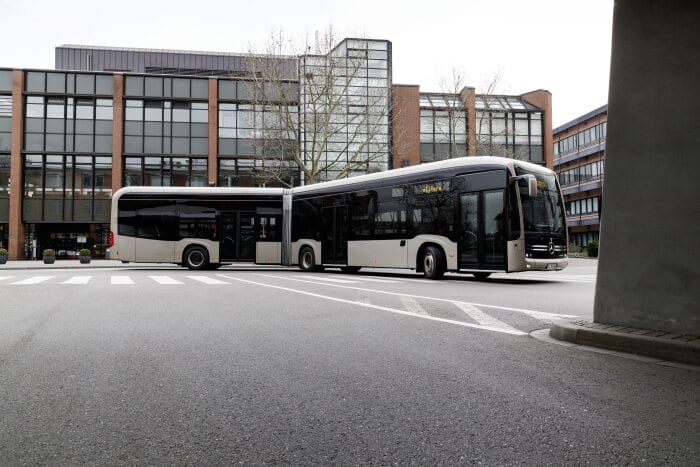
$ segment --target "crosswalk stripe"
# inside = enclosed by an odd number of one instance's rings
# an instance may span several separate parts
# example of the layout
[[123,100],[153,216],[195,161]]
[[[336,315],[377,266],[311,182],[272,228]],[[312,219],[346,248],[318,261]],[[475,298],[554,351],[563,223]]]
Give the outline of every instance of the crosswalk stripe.
[[501,329],[512,331],[518,331],[517,329],[485,313],[476,307],[467,303],[455,302],[454,304],[463,311],[471,318],[479,324],[484,326]]
[[111,285],[133,285],[134,281],[128,276],[111,276],[111,280],[110,281]]
[[201,282],[210,285],[230,284],[227,282],[221,281],[217,279],[212,278],[205,276],[185,276],[193,280]]
[[400,296],[400,300],[404,306],[405,310],[409,312],[418,314],[423,315],[430,315],[414,298],[405,296]]
[[15,282],[11,285],[29,285],[36,284],[47,281],[53,278],[55,276],[36,276],[16,282]]
[[83,285],[88,283],[92,278],[92,276],[75,276],[61,283],[64,284],[68,284]]
[[162,285],[182,285],[183,283],[168,276],[163,276],[157,275],[159,276],[149,276],[151,279]]

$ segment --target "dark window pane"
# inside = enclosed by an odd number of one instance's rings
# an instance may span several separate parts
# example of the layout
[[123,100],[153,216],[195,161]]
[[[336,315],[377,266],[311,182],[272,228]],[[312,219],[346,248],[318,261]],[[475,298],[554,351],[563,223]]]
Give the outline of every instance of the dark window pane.
[[218,80],[219,88],[219,99],[224,100],[236,100],[236,81]]
[[199,99],[208,99],[208,80],[202,79],[193,79],[191,82],[191,97]]
[[163,91],[163,79],[159,77],[145,77],[145,96],[154,97],[162,97]]
[[61,73],[47,73],[47,92],[60,93],[65,93],[65,74]]
[[45,92],[45,73],[41,72],[26,72],[26,90],[29,92]]
[[179,98],[190,98],[190,90],[189,88],[190,84],[190,80],[185,78],[173,78],[172,89],[172,97]]
[[143,77],[135,76],[127,76],[125,86],[125,94],[129,96],[144,96],[144,88]]
[[77,74],[76,77],[76,85],[75,94],[94,94],[94,83],[95,79],[94,75]]
[[112,75],[96,75],[96,94],[101,95],[113,95],[114,85],[114,80]]

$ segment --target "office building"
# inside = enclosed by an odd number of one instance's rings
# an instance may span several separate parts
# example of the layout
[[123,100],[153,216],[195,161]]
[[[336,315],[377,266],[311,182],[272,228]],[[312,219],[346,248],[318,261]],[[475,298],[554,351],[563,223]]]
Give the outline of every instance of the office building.
[[554,137],[554,170],[557,172],[564,196],[566,209],[566,218],[569,234],[569,241],[579,247],[586,247],[590,242],[599,240],[600,224],[600,215],[602,208],[602,194],[605,156],[606,148],[607,104],[552,130]]
[[[552,167],[551,96],[546,90],[515,96],[481,96],[468,87],[456,95],[419,92],[419,87],[392,84],[392,44],[387,40],[345,39],[327,54],[311,54],[298,57],[81,46],[56,47],[56,70],[0,69],[0,246],[9,249],[10,259],[38,258],[44,248],[55,248],[59,258],[74,257],[81,248],[89,248],[95,257],[103,257],[108,246],[111,194],[122,186],[277,186],[294,185],[383,170],[446,158],[489,153],[521,158]],[[334,95],[321,102],[319,88],[325,77],[333,83]],[[319,145],[319,133],[326,135]]]

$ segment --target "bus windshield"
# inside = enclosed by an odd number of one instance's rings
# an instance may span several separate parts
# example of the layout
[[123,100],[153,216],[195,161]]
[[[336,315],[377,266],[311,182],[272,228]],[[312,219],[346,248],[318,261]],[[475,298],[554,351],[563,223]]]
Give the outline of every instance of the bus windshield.
[[519,185],[524,218],[525,235],[538,235],[544,234],[561,236],[565,236],[564,207],[557,187],[555,175],[548,175],[526,171],[518,167],[516,170],[517,175],[533,174],[537,180],[537,197],[533,198],[528,196],[527,186]]

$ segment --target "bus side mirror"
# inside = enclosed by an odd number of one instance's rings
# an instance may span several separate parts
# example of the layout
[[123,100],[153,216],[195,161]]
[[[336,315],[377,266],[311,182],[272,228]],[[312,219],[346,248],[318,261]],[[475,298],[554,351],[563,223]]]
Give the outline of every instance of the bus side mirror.
[[510,177],[509,180],[510,183],[519,183],[523,180],[527,184],[528,192],[528,196],[532,198],[537,197],[537,180],[535,176],[531,174],[524,174],[526,175],[514,176]]
[[535,177],[531,175],[529,175],[527,180],[528,186],[528,196],[532,198],[536,198],[537,196],[537,181]]

